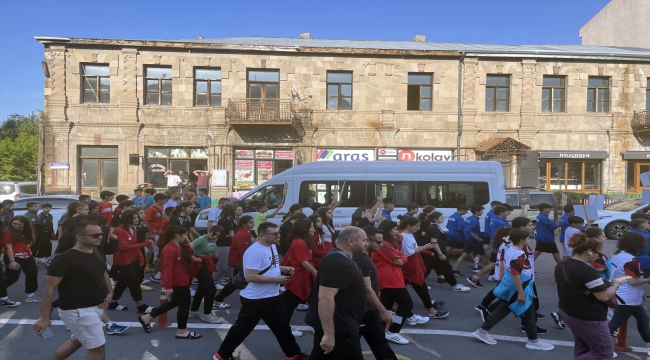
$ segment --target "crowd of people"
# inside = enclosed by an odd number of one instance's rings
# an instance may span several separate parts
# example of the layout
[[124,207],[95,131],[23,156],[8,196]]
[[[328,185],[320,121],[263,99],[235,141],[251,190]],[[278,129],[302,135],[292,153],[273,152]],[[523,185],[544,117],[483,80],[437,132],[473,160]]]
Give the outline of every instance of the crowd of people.
[[[601,250],[606,239],[602,231],[576,216],[571,205],[564,206],[564,216],[557,222],[548,218],[553,206],[541,203],[536,223],[523,216],[507,221],[513,207],[493,200],[482,227],[483,205],[459,206],[443,232],[444,215],[431,206],[406,205],[407,212],[393,218],[394,204],[383,199],[355,210],[349,226],[335,232],[333,217],[336,201],[326,206],[315,202],[308,209],[299,204],[291,205],[280,226],[268,221],[284,206],[281,202],[272,213],[267,214],[269,203],[259,202],[257,216],[244,216],[236,198],[220,198],[212,208],[206,188],[195,189],[170,186],[164,194],[150,189],[135,189],[133,198],[103,190],[99,203],[84,195],[70,205],[55,229],[48,204],[27,203],[27,214],[3,216],[1,238],[6,269],[0,275],[0,307],[16,307],[22,304],[7,297],[7,288],[18,281],[21,270],[25,276],[25,302],[41,302],[41,314],[33,329],[40,334],[50,325],[50,313],[54,307],[73,336],[55,352],[53,359],[64,359],[81,347],[87,348],[87,359],[104,359],[105,334],[113,335],[125,332],[129,328],[111,321],[110,312],[131,311],[122,299],[126,288],[136,306],[137,319],[145,333],[150,333],[156,317],[178,307],[176,339],[200,339],[202,335],[187,328],[189,317],[216,325],[222,321],[214,311],[231,307],[226,298],[238,290],[242,305],[237,318],[214,356],[215,360],[232,359],[233,353],[262,319],[270,327],[287,359],[362,359],[360,337],[365,339],[377,359],[398,359],[389,344],[410,344],[400,333],[404,325],[415,326],[450,316],[443,308],[444,301],[431,299],[427,278],[435,270],[437,283],[447,283],[454,292],[468,292],[471,288],[460,283],[460,264],[467,260],[474,274],[464,279],[473,288],[482,288],[481,276],[496,284],[476,307],[483,323],[472,335],[485,344],[497,344],[489,331],[511,313],[521,318],[521,330],[527,337],[526,349],[553,351],[554,346],[538,337],[549,332],[537,325],[537,320],[546,318],[541,312],[535,284],[535,260],[541,253],[550,253],[558,263],[554,273],[560,308],[551,315],[559,330],[568,326],[575,338],[575,359],[610,359],[613,355],[612,334],[633,315],[637,321],[638,331],[650,349],[649,320],[641,303],[650,268],[650,218],[645,214],[634,214],[630,230],[619,239],[615,254],[610,259]],[[314,345],[310,355],[302,353],[294,338],[304,334],[289,325],[295,310],[307,310],[305,322],[314,329]],[[145,303],[141,292],[153,290],[151,282],[160,284],[169,301],[157,307]],[[193,226],[200,210],[210,207],[207,233],[202,236]],[[37,274],[42,264],[48,270],[41,299],[38,295]],[[453,267],[447,254],[454,250],[463,251]],[[530,247],[530,234],[537,230],[535,250]],[[416,308],[408,285],[423,304]],[[554,241],[556,228],[561,231],[559,249]],[[52,253],[52,239],[58,239],[58,245]],[[107,255],[112,255],[112,264],[106,265]]]

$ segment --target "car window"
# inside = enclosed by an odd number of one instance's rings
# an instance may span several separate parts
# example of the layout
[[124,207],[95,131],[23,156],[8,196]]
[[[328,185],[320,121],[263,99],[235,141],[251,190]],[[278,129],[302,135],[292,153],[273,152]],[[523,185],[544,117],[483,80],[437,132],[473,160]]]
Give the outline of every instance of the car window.
[[618,202],[610,204],[604,206],[604,210],[613,211],[628,212],[640,207],[643,205],[641,201],[641,200],[636,199],[638,200],[630,200]]
[[37,185],[19,185],[19,193],[22,194],[36,195],[37,193]]
[[518,206],[518,194],[510,194],[506,193],[506,203],[514,207],[517,206]]
[[0,185],[0,195],[9,195],[13,193],[15,189],[15,185],[13,184],[4,184]]
[[554,194],[550,193],[546,193],[544,194],[530,194],[530,203],[529,208],[532,209],[538,209],[538,205],[542,203],[544,203],[552,205],[556,202],[554,198],[555,196]]

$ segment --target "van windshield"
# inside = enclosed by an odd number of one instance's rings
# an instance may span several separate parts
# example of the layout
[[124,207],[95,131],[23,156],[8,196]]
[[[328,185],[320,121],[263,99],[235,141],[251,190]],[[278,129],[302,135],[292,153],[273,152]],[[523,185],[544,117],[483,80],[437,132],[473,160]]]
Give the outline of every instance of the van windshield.
[[614,203],[606,205],[603,208],[604,210],[613,211],[627,212],[632,211],[642,206],[641,200],[637,199],[627,200]]
[[250,212],[258,212],[258,204],[266,204],[269,210],[277,208],[283,201],[283,198],[285,185],[268,185],[248,194],[239,201],[239,205],[245,213]]
[[4,185],[0,185],[0,195],[9,195],[13,193],[15,188],[15,185],[11,184],[8,184]]

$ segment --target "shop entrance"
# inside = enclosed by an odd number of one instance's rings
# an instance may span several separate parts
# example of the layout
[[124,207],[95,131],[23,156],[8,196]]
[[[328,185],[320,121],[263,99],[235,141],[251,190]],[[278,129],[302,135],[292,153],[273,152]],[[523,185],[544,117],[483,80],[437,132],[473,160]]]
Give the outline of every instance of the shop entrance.
[[82,146],[80,150],[79,168],[81,169],[79,176],[80,193],[85,195],[98,196],[101,191],[107,191],[118,192],[118,147]]
[[627,188],[629,192],[641,193],[643,189],[650,189],[650,187],[643,187],[639,178],[640,174],[650,171],[650,162],[628,162],[627,184]]

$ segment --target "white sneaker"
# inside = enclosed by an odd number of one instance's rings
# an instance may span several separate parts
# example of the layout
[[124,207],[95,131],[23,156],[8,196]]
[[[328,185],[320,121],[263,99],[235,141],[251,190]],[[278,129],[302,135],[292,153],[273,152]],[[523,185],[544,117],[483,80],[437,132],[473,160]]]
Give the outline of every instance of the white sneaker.
[[300,311],[304,311],[308,310],[309,306],[310,305],[304,304],[299,304],[296,309],[296,310]]
[[414,315],[406,319],[409,326],[414,326],[418,325],[423,324],[429,321],[429,317],[425,317],[414,314]]
[[150,276],[150,280],[157,283],[160,283],[161,279],[160,274],[159,272],[158,274]]
[[195,296],[196,290],[195,290],[192,288],[190,288],[190,296],[193,297]]
[[537,342],[533,343],[530,340],[526,343],[525,347],[528,349],[538,350],[549,351],[554,349],[553,345],[541,339],[538,339]]
[[141,284],[143,285],[148,283],[151,281],[148,279],[144,279]]
[[300,331],[292,327],[291,326],[291,331],[293,336],[295,337],[299,337],[303,336],[303,333]]
[[191,311],[190,310],[188,318],[189,317],[190,318],[199,318],[201,317],[201,313],[198,312],[200,311]]
[[40,297],[39,297],[35,295],[30,295],[32,296],[27,295],[24,301],[27,303],[37,303],[41,301]]
[[492,275],[490,275],[487,280],[490,282],[497,282],[498,280]]
[[429,286],[427,286],[428,290],[431,290],[431,287]]
[[397,344],[404,345],[409,344],[409,341],[397,333],[392,333],[386,330],[385,335],[386,340],[392,341],[393,342]]
[[214,324],[218,324],[222,322],[222,320],[221,319],[216,317],[211,314],[201,314],[200,317],[201,321],[208,323]]
[[222,290],[224,287],[225,286],[219,283],[218,282],[215,286],[217,290]]
[[496,345],[497,341],[493,339],[489,333],[483,333],[479,330],[476,330],[476,331],[472,333],[473,337],[474,337],[479,340],[486,344],[491,345]]
[[191,284],[196,285],[198,284],[198,280],[196,278],[192,280],[191,283]]
[[453,290],[451,291],[462,292],[466,292],[470,291],[470,288],[461,284],[457,284],[451,288]]

